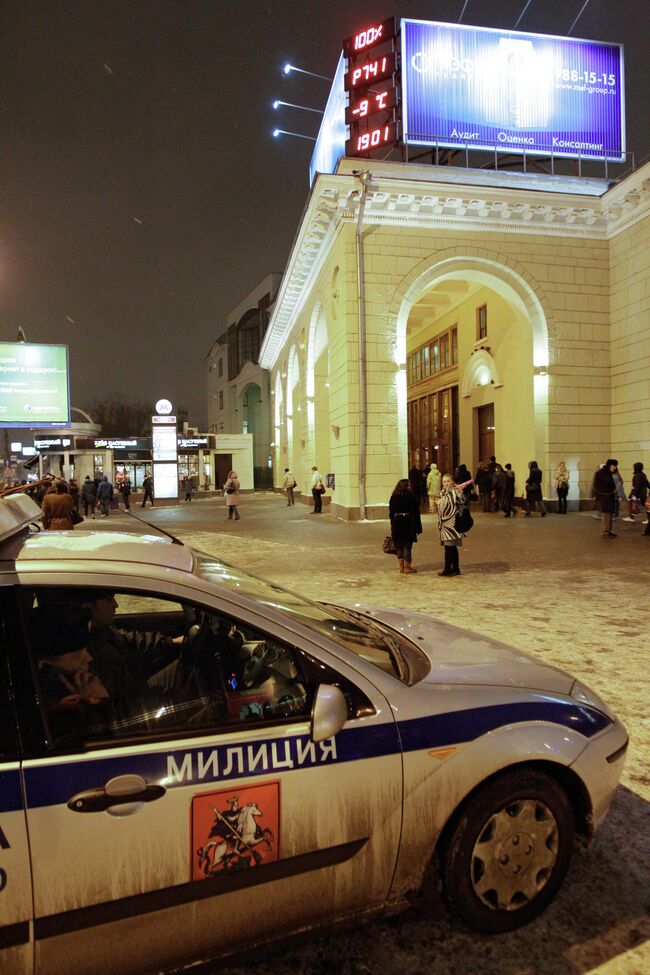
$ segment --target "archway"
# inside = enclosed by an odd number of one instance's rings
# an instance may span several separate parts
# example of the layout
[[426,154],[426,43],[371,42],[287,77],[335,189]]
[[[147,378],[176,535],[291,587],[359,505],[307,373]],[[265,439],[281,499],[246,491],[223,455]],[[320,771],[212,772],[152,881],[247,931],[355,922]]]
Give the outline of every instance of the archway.
[[527,462],[534,457],[548,469],[548,326],[541,299],[520,271],[491,257],[453,255],[415,270],[403,283],[394,302],[397,363],[405,367],[398,372],[398,403],[405,406],[399,418],[400,443],[404,453],[403,469],[414,464],[421,467],[440,456],[443,468],[453,471],[460,461],[475,471],[482,446],[490,442],[481,426],[490,416],[497,459],[510,461],[518,472],[521,492]]
[[313,310],[310,323],[307,351],[306,385],[308,414],[309,446],[311,450],[310,466],[315,463],[323,474],[330,470],[330,408],[329,403],[330,369],[328,332],[326,318],[322,304],[319,301]]

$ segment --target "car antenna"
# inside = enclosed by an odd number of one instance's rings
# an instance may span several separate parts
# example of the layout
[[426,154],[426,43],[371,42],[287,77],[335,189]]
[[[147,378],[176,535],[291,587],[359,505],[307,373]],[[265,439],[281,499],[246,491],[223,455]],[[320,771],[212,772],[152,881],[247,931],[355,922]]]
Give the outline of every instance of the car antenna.
[[183,542],[171,533],[157,525],[148,522],[142,518],[135,515],[130,508],[127,513],[136,520],[145,525],[161,533],[171,539],[172,543],[184,546]]

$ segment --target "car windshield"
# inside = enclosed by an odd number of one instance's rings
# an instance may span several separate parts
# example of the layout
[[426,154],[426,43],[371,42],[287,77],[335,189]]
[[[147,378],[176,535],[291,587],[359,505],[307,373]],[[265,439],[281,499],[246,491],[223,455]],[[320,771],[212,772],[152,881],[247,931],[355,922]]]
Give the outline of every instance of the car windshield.
[[202,578],[243,595],[293,618],[299,623],[336,642],[369,663],[410,685],[421,676],[421,666],[414,666],[415,659],[419,663],[421,654],[418,648],[400,634],[358,611],[328,603],[317,603],[266,580],[254,576],[203,553],[195,552],[197,573]]

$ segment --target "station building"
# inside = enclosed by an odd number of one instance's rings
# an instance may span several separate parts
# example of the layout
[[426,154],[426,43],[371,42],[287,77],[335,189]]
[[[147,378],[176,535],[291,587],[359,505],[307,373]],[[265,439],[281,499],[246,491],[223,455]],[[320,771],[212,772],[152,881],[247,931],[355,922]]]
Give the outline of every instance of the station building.
[[543,471],[544,497],[555,498],[552,474],[563,459],[571,473],[570,507],[586,503],[594,470],[613,455],[628,483],[634,461],[650,462],[650,163],[615,183],[602,179],[342,158],[334,174],[316,175],[260,352],[260,364],[270,371],[275,486],[280,487],[284,467],[293,469],[300,489],[308,494],[311,466],[331,475],[330,510],[345,519],[386,517],[391,490],[413,464],[422,468],[435,460],[444,473],[463,463],[472,471],[492,454],[515,469],[517,495],[522,495],[529,461],[536,460]]

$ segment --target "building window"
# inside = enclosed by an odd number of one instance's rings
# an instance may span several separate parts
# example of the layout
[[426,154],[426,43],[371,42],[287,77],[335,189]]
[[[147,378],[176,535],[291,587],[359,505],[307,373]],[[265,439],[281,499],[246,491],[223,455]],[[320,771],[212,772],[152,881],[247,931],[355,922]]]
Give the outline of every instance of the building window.
[[223,391],[219,391],[219,408],[221,411],[224,407],[224,402]]
[[432,372],[435,373],[440,370],[440,348],[439,343],[437,340],[433,342],[431,347],[432,351],[431,355],[432,361]]
[[430,373],[430,362],[429,345],[423,347],[422,352],[422,372],[423,378],[429,377]]
[[221,377],[223,376],[223,358],[218,359],[218,376]]
[[453,327],[451,331],[451,359],[452,365],[456,365],[458,362],[458,331],[457,327]]
[[476,314],[477,320],[477,341],[487,337],[487,305],[484,305],[477,308]]
[[443,334],[440,339],[440,369],[446,369],[450,365],[449,356],[449,334]]

